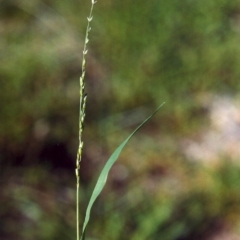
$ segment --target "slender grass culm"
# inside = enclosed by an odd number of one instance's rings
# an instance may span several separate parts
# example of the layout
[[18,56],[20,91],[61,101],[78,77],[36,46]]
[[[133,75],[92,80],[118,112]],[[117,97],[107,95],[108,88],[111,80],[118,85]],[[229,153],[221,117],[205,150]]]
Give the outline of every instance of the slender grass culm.
[[87,95],[85,92],[85,84],[86,62],[86,56],[88,51],[87,46],[89,39],[89,33],[91,29],[90,24],[93,18],[93,7],[96,2],[95,0],[91,0],[91,7],[89,15],[87,18],[87,25],[84,44],[82,64],[82,73],[80,77],[80,100],[79,123],[79,144],[77,153],[76,164],[76,170],[75,168],[77,185],[76,186],[76,226],[77,240],[85,240],[85,234],[86,228],[90,219],[90,215],[92,207],[95,201],[103,189],[106,183],[109,172],[113,165],[115,163],[124,147],[135,133],[154,115],[157,113],[164,103],[163,103],[147,118],[118,146],[110,157],[105,164],[98,178],[87,207],[85,216],[82,228],[81,237],[80,236],[80,214],[79,201],[80,179],[80,166],[82,155],[83,147],[83,143],[82,136],[84,125],[86,110]]
[[87,47],[88,41],[89,43],[89,38],[88,38],[90,30],[91,30],[90,23],[92,21],[93,17],[92,12],[93,14],[93,8],[96,1],[92,0],[91,1],[91,7],[89,15],[87,18],[87,25],[84,44],[83,50],[82,69],[82,73],[79,80],[80,84],[80,94],[79,115],[79,144],[77,153],[76,164],[76,168],[75,170],[76,176],[76,226],[77,240],[80,240],[80,217],[79,200],[80,178],[80,165],[82,157],[83,143],[82,136],[84,125],[86,110],[87,95],[85,92],[85,84],[86,62],[86,56],[88,51]]

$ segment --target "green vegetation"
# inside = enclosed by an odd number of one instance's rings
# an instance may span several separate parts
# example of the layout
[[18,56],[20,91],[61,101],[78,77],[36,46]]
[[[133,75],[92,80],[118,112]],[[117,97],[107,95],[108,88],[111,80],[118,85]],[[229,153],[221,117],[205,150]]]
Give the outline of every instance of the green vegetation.
[[[86,90],[88,94],[88,101],[84,136],[85,148],[81,165],[80,207],[82,222],[93,185],[103,165],[110,154],[135,126],[144,120],[157,105],[165,100],[167,104],[159,114],[133,138],[110,173],[109,181],[92,210],[90,225],[86,239],[136,239],[140,240],[153,239],[176,240],[205,239],[226,228],[235,231],[240,223],[240,194],[239,189],[240,167],[227,156],[220,158],[216,166],[206,166],[187,158],[181,150],[181,139],[197,137],[208,124],[206,111],[209,103],[202,104],[203,95],[212,94],[236,96],[240,88],[240,70],[239,25],[240,3],[235,0],[230,1],[154,0],[148,2],[128,0],[99,0],[94,15],[86,69]],[[63,1],[47,0],[17,1],[1,1],[0,16],[1,45],[0,54],[0,103],[0,177],[0,216],[1,222],[0,235],[3,240],[10,239],[28,240],[33,239],[75,239],[75,178],[74,173],[78,134],[79,79],[81,73],[81,52],[83,48],[87,14],[90,6],[89,1]]]

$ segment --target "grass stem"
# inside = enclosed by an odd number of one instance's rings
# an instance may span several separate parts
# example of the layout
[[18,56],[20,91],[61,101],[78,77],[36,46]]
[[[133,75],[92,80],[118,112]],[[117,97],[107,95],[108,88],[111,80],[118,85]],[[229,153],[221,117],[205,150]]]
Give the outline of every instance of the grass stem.
[[80,95],[79,116],[79,144],[77,154],[76,163],[76,167],[75,171],[76,175],[76,228],[77,240],[80,240],[80,209],[79,205],[80,199],[80,165],[82,157],[83,144],[82,135],[83,131],[86,112],[86,109],[87,95],[85,92],[85,84],[86,62],[86,56],[88,51],[87,46],[89,40],[88,36],[91,29],[90,24],[93,18],[93,8],[96,1],[92,0],[91,1],[91,7],[89,15],[87,18],[87,25],[84,44],[83,52],[82,69],[82,73],[79,80],[80,84]]

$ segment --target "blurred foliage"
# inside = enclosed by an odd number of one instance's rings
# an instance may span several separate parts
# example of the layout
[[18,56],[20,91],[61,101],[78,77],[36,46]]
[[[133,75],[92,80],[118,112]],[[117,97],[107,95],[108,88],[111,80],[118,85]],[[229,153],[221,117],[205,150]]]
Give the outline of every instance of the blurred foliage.
[[[234,94],[239,93],[240,37],[240,3],[236,0],[206,1],[181,0],[153,0],[149,1],[117,0],[103,0],[96,4],[90,40],[87,70],[87,85],[88,99],[85,135],[85,150],[82,165],[82,206],[83,214],[89,194],[92,179],[97,177],[98,169],[129,130],[133,126],[148,115],[149,108],[153,109],[164,101],[168,104],[132,141],[110,175],[109,183],[97,203],[88,232],[89,239],[161,239],[168,240],[206,239],[220,228],[230,225],[234,226],[239,223],[239,197],[238,185],[240,174],[239,168],[232,163],[220,164],[214,169],[202,169],[201,164],[194,164],[183,157],[179,150],[177,139],[199,132],[207,121],[199,98],[203,93]],[[0,231],[1,239],[56,239],[63,238],[74,239],[75,218],[74,213],[74,167],[78,136],[78,81],[81,71],[81,53],[90,1],[22,0],[2,1],[0,11],[0,103],[0,155],[1,191],[0,218],[1,222]]]

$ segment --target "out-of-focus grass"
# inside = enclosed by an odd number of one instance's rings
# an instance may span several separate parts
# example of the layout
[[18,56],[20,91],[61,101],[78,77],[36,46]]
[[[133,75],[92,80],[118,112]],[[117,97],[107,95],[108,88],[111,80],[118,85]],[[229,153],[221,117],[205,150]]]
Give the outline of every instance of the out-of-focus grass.
[[[239,174],[239,168],[233,164],[227,163],[221,167],[207,171],[201,168],[201,164],[188,161],[179,150],[178,140],[188,135],[197,135],[206,122],[205,110],[199,103],[199,97],[206,92],[236,94],[239,90],[239,1],[193,1],[159,0],[136,2],[131,0],[113,1],[99,1],[96,9],[92,28],[86,79],[89,98],[85,135],[86,146],[83,159],[82,174],[82,207],[84,211],[89,194],[88,187],[112,149],[130,132],[130,128],[148,115],[148,111],[164,101],[167,103],[158,116],[134,138],[111,173],[109,181],[94,210],[89,229],[89,235],[96,239],[147,239],[204,239],[218,228],[236,224],[239,220],[239,194],[237,190]],[[0,217],[4,223],[0,229],[0,235],[17,239],[60,239],[63,235],[69,239],[74,238],[74,201],[72,197],[75,179],[73,165],[77,146],[78,122],[78,81],[81,71],[80,67],[82,43],[89,3],[85,1],[45,1],[35,0],[2,2],[0,12],[0,79],[1,83],[0,92],[0,141],[1,189],[4,201],[0,208]],[[65,183],[69,188],[65,193],[63,189]],[[65,154],[57,152],[64,147]],[[134,118],[131,113],[138,114],[138,119]],[[15,219],[21,219],[20,224],[16,223]],[[58,169],[58,165],[66,167]],[[38,216],[37,220],[32,218]]]
[[[240,175],[239,169],[232,165],[224,164],[217,170],[207,172],[203,169],[195,171],[190,183],[178,181],[174,189],[169,180],[167,192],[162,184],[164,178],[158,180],[155,184],[159,187],[154,193],[150,193],[149,189],[141,190],[138,186],[132,185],[126,194],[119,198],[114,199],[115,206],[110,207],[111,211],[104,209],[104,203],[102,201],[96,214],[97,219],[95,227],[94,223],[92,234],[96,237],[100,235],[108,239],[120,239],[126,237],[132,239],[157,239],[161,238],[166,239],[206,239],[214,234],[227,225],[233,226],[239,221],[239,217],[234,213],[239,213],[239,195],[235,189],[236,181]],[[234,181],[229,181],[230,184],[226,187],[226,178],[230,179],[233,171],[236,173]],[[147,180],[143,178],[135,182],[141,183],[142,189]],[[185,189],[179,191],[178,187],[184,187]]]

